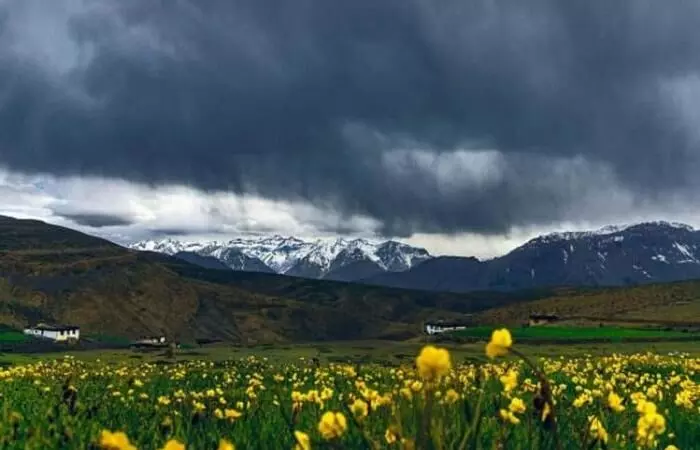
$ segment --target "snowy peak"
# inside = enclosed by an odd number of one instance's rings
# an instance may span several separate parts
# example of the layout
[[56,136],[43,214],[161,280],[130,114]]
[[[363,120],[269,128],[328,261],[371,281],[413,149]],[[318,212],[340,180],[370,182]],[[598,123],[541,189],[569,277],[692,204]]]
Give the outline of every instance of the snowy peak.
[[386,270],[392,272],[399,272],[407,270],[416,265],[431,258],[431,255],[423,248],[412,247],[402,243],[394,241],[387,241],[377,248],[377,254]]
[[640,271],[653,278],[649,268],[644,266],[657,263],[676,264],[700,263],[700,232],[687,225],[678,223],[661,221],[657,222],[648,222],[618,227],[605,227],[599,230],[591,231],[548,234],[531,240],[504,257],[526,254],[540,255],[554,251],[561,256],[564,265],[585,258],[596,261],[604,270],[613,265],[618,266],[632,257],[635,261],[632,265],[635,270]]
[[[185,252],[218,259],[234,270],[268,271],[295,276],[315,278],[341,279],[349,281],[384,272],[395,272],[407,270],[432,257],[425,249],[393,241],[373,242],[363,239],[320,239],[309,241],[293,237],[276,235],[263,237],[241,237],[222,242],[217,241],[203,242],[187,242],[170,239],[141,241],[130,245],[131,249],[160,252],[171,255]],[[337,275],[340,268],[343,274]]]
[[325,241],[319,240],[314,243],[311,250],[304,258],[305,262],[318,267],[325,272],[340,253],[350,247],[350,243],[344,239],[340,238],[332,241]]
[[442,257],[434,258],[405,272],[381,274],[368,281],[375,284],[405,288],[462,292],[476,290],[512,290],[559,286],[618,286],[700,279],[700,232],[685,224],[661,221],[619,226],[611,226],[596,230],[553,233],[535,238],[505,255],[485,261],[479,261],[456,257]]
[[295,264],[312,250],[312,244],[296,238],[277,236],[258,238],[240,238],[232,240],[220,245],[221,248],[234,248],[251,257],[257,258],[274,271],[274,272],[283,274],[289,271]]
[[582,231],[574,231],[556,232],[550,233],[533,238],[522,246],[520,248],[544,244],[551,242],[587,239],[617,235],[625,233],[693,233],[697,231],[691,226],[683,223],[662,221],[656,221],[654,222],[644,222],[635,224],[621,225],[608,225],[596,230]]
[[177,253],[186,251],[187,244],[184,244],[179,241],[171,239],[165,239],[160,241],[148,240],[135,243],[128,247],[140,251],[150,251],[172,255]]

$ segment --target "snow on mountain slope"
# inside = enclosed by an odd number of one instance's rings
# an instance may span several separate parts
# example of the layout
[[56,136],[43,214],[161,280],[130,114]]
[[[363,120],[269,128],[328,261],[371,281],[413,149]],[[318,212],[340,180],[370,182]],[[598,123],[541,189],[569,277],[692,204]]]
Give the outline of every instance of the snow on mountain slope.
[[[283,237],[275,234],[275,236],[260,238],[237,238],[224,243],[212,243],[212,256],[216,256],[215,252],[220,252],[227,248],[234,248],[239,250],[244,254],[250,257],[257,258],[277,273],[285,273],[312,250],[311,243],[292,237]],[[208,248],[202,250],[207,252]]]
[[527,289],[551,286],[619,286],[696,279],[700,279],[700,232],[685,224],[659,221],[622,226],[611,226],[596,230],[552,233],[534,238],[505,255],[484,261],[467,258],[438,257],[409,270],[398,273],[384,273],[365,281],[369,283],[395,287],[462,292],[474,290],[501,290]]
[[596,230],[555,232],[542,235],[534,238],[527,242],[524,246],[533,245],[537,245],[549,242],[567,240],[572,240],[619,235],[626,231],[643,230],[652,231],[665,230],[679,232],[693,232],[697,230],[686,224],[676,222],[656,221],[654,222],[646,222],[633,224],[619,225],[608,225]]
[[371,267],[375,267],[376,273],[404,271],[432,257],[425,249],[414,247],[394,241],[374,242],[363,239],[320,239],[309,241],[297,238],[275,235],[270,237],[252,238],[239,237],[225,242],[214,241],[208,242],[187,242],[171,239],[139,241],[128,246],[134,250],[153,251],[173,255],[179,252],[187,252],[217,258],[235,270],[263,271],[267,268],[277,273],[312,278],[325,278],[330,272],[345,268],[342,279],[353,279],[353,265],[363,262],[362,270],[358,269],[358,278],[372,271]]
[[187,251],[186,249],[187,245],[178,241],[170,239],[165,239],[163,240],[147,240],[134,243],[128,246],[130,248],[141,251],[151,251],[170,255],[174,255],[175,253]]

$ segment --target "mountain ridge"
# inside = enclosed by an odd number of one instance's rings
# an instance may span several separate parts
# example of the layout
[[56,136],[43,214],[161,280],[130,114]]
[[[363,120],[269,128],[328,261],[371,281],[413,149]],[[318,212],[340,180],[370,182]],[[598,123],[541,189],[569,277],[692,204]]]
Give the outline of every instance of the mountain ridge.
[[597,230],[551,233],[533,238],[503,256],[481,261],[472,257],[436,257],[402,273],[375,275],[360,282],[386,286],[437,291],[464,292],[479,290],[512,290],[554,286],[619,286],[700,279],[700,232],[689,225],[676,222],[656,221],[620,226],[608,226]]
[[[39,322],[73,323],[80,326],[84,335],[135,337],[157,333],[186,341],[201,338],[214,338],[234,342],[248,343],[370,339],[408,339],[420,335],[422,323],[435,320],[475,320],[487,323],[518,323],[531,312],[554,311],[566,315],[584,315],[610,318],[676,320],[697,316],[700,281],[605,289],[540,287],[507,292],[497,290],[460,293],[399,289],[327,280],[317,280],[267,273],[208,269],[162,253],[132,250],[74,230],[37,221],[14,219],[0,216],[0,323],[16,328]],[[455,261],[480,269],[485,266],[475,258],[444,257],[429,260],[415,267],[441,265],[445,280],[466,274],[453,270]],[[689,259],[682,249],[692,250],[689,242],[678,242],[677,229],[652,226],[652,231],[668,235],[665,248],[672,248],[677,253],[664,255],[670,264]],[[478,281],[482,275],[478,270],[467,274]],[[643,228],[630,231],[645,237]],[[650,256],[658,254],[652,245]],[[691,262],[681,266],[696,267]],[[561,255],[557,246],[552,252]]]
[[128,249],[106,240],[63,227],[35,221],[0,216],[0,324],[20,328],[40,322],[76,324],[84,337],[105,336],[135,337],[157,334],[190,342],[199,338],[210,338],[242,343],[287,342],[360,339],[405,339],[421,334],[421,322],[437,317],[451,319],[475,311],[526,298],[540,298],[549,292],[538,292],[513,295],[489,294],[438,294],[326,280],[313,280],[270,273],[209,269],[166,254]]
[[276,273],[307,278],[352,281],[385,272],[395,272],[407,270],[433,257],[425,249],[394,241],[374,242],[363,239],[347,239],[343,238],[307,240],[289,236],[274,235],[260,238],[237,238],[226,241],[188,242],[168,238],[160,240],[146,240],[127,244],[128,248],[143,251],[154,251],[175,256],[179,254],[196,254],[203,257],[214,257],[233,270]]

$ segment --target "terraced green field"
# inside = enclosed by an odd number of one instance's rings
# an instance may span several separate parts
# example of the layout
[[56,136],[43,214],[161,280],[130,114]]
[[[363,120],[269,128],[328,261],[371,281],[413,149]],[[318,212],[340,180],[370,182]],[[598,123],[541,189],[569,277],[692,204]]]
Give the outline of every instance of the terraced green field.
[[[578,327],[539,326],[533,327],[512,328],[512,332],[515,339],[521,341],[533,340],[554,341],[571,341],[632,340],[645,339],[656,340],[685,338],[684,339],[700,338],[700,333],[690,333],[679,331],[654,329],[615,327]],[[486,327],[471,327],[467,329],[450,333],[454,336],[468,338],[488,338],[494,328]]]
[[10,343],[25,342],[31,338],[25,335],[21,332],[15,331],[0,331],[0,343]]

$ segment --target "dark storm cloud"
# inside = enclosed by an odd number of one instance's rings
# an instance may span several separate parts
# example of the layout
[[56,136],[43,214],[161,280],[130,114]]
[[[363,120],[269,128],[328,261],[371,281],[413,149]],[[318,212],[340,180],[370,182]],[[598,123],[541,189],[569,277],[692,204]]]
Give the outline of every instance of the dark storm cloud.
[[107,214],[68,213],[56,214],[56,215],[69,220],[79,225],[95,228],[99,228],[117,226],[125,226],[134,223],[132,220],[119,216]]
[[[611,187],[617,182],[646,200],[689,187],[699,151],[691,127],[682,126],[668,90],[700,73],[700,4],[696,1],[482,1],[252,1],[104,2],[72,3],[71,14],[33,2],[5,2],[0,18],[4,30],[0,46],[0,163],[19,170],[71,174],[111,175],[149,183],[180,182],[208,190],[229,189],[277,199],[306,199],[332,206],[345,215],[364,214],[379,219],[386,234],[468,230],[497,233],[515,225],[532,225],[567,219],[580,198],[598,194],[604,169]],[[408,156],[399,172],[391,152],[410,147],[448,157],[458,149],[495,149],[501,153],[499,176],[479,184],[453,172],[449,180],[426,171],[425,163]],[[39,19],[66,27],[59,39],[41,26]],[[551,165],[568,159],[585,161],[553,174]]]
[[154,236],[186,236],[192,234],[193,230],[189,229],[173,228],[155,228],[147,230]]

